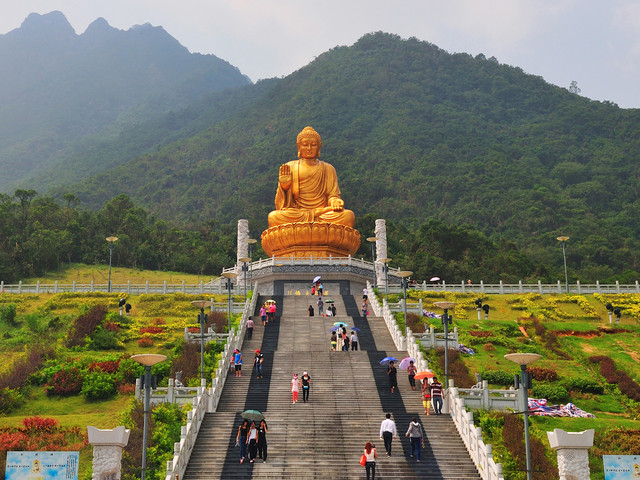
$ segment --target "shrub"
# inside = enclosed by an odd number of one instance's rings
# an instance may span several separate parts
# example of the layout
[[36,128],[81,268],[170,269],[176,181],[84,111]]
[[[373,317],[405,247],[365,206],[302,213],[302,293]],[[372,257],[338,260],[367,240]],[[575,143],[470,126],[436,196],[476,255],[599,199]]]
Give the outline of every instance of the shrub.
[[118,370],[119,364],[120,362],[116,360],[111,360],[113,361],[94,362],[89,365],[89,372],[100,371],[111,374],[115,374]]
[[85,338],[93,334],[98,325],[104,320],[107,310],[107,305],[95,305],[86,313],[76,319],[67,338],[66,345],[67,347],[84,346],[85,342]]
[[552,382],[557,380],[558,376],[556,371],[552,369],[549,369],[541,367],[528,367],[526,370],[529,375],[534,379],[538,381],[548,381]]
[[17,360],[13,365],[9,373],[0,377],[0,388],[18,389],[24,386],[28,380],[42,365],[47,357],[51,355],[50,351],[41,349],[39,346],[29,351],[26,357]]
[[497,370],[482,371],[482,379],[487,381],[491,384],[506,386],[514,385],[514,374],[505,371]]
[[531,391],[531,396],[538,398],[543,398],[547,399],[550,403],[564,403],[568,402],[570,398],[569,394],[564,386],[557,384],[541,384],[537,385],[534,385]]
[[81,390],[83,386],[83,378],[80,371],[77,368],[74,367],[70,368],[64,368],[55,373],[50,381],[45,384],[44,388],[47,396],[54,395],[58,395],[65,396],[78,394]]
[[[504,470],[505,478],[520,478],[518,473],[526,470],[526,455],[523,434],[524,425],[522,418],[518,415],[505,414],[503,417],[504,421],[504,425],[502,431],[502,436],[504,444],[510,452],[516,463],[514,467],[518,472]],[[531,462],[536,471],[534,478],[545,478],[550,479],[557,478],[558,474],[557,468],[549,460],[546,456],[546,448],[540,440],[533,435],[530,439],[530,446]]]
[[599,382],[595,380],[590,378],[585,378],[573,377],[565,380],[563,383],[566,388],[571,391],[578,391],[583,393],[602,394],[604,393],[604,386]]
[[[449,370],[449,376],[455,380],[455,385],[461,388],[469,388],[476,384],[475,379],[471,377],[468,368],[463,362],[459,351],[455,350],[449,349],[448,356]],[[444,371],[444,348],[438,348],[437,352],[441,369]]]
[[115,375],[116,381],[119,385],[126,384],[135,384],[136,378],[140,377],[144,372],[144,367],[140,364],[134,360],[127,358],[119,361],[118,369]]
[[13,327],[17,326],[16,321],[17,308],[17,304],[13,303],[8,304],[0,305],[0,321],[8,325]]
[[496,350],[494,345],[492,343],[488,342],[483,345],[483,350],[488,352],[492,352]]
[[113,375],[98,371],[89,373],[85,376],[82,388],[82,394],[89,400],[97,400],[106,399],[112,397],[116,392],[115,384]]
[[604,356],[593,356],[588,359],[593,363],[600,363],[600,372],[610,384],[617,384],[619,387],[621,392],[629,398],[637,402],[640,402],[640,385],[633,380],[626,372],[616,369],[614,361],[610,357]]
[[89,345],[89,348],[93,350],[113,350],[121,348],[121,346],[115,333],[106,329],[100,328],[92,335]]
[[140,334],[152,334],[150,335],[156,334],[160,334],[165,332],[165,328],[158,326],[146,326],[148,327],[144,327],[140,328]]
[[146,337],[142,337],[144,338],[140,338],[137,342],[138,346],[144,348],[150,347],[154,345],[154,343],[153,339]]
[[23,404],[24,400],[19,390],[15,389],[3,388],[0,391],[0,414],[6,414]]

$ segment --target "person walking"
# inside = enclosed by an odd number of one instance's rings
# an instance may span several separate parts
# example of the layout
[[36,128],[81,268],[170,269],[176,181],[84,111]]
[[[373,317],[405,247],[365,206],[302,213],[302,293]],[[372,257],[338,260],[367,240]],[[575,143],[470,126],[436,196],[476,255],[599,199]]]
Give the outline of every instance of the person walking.
[[299,385],[299,381],[297,373],[294,373],[291,381],[292,403],[292,405],[296,403],[298,399]]
[[365,286],[363,290],[363,299],[364,301],[368,300],[368,292],[366,286]]
[[242,423],[239,427],[236,439],[236,446],[240,446],[240,463],[243,463],[247,452],[247,439],[249,432],[249,420],[244,419]]
[[427,379],[424,379],[423,382],[421,389],[422,389],[423,401],[424,413],[428,416],[430,415],[431,397],[430,390],[430,386]]
[[243,360],[242,362],[242,354],[238,349],[234,349],[234,354],[235,376],[238,377],[242,377],[241,372]]
[[268,308],[268,321],[271,322],[275,322],[276,306],[275,302],[273,303],[271,303]]
[[308,312],[308,316],[313,317],[314,315],[314,309],[312,305],[309,305]]
[[395,422],[391,419],[391,415],[387,412],[385,420],[381,421],[380,432],[380,439],[383,439],[387,456],[391,456],[392,442],[393,439],[397,438],[397,431]]
[[415,376],[417,372],[416,366],[414,365],[414,361],[410,361],[407,369],[408,373],[408,377],[409,383],[412,389],[412,390],[416,390]]
[[420,456],[422,444],[422,425],[418,421],[417,417],[413,417],[410,423],[407,431],[405,436],[410,438],[411,446],[411,452],[410,457],[412,458],[415,456],[417,462],[420,462]]
[[443,389],[442,384],[438,381],[437,377],[433,377],[433,380],[430,386],[430,390],[431,398],[433,405],[434,411],[436,415],[440,415],[442,413],[443,399]]
[[251,316],[250,315],[246,322],[247,332],[247,339],[249,340],[253,339],[252,338],[254,327],[254,322]]
[[323,285],[324,284],[320,283],[318,289],[318,294],[321,296],[323,293]]
[[258,428],[257,433],[257,449],[259,458],[263,460],[266,464],[267,458],[267,440],[266,435],[268,434],[266,420],[262,419]]
[[334,330],[334,333],[333,331],[330,338],[331,346],[331,351],[336,351],[337,349],[337,334]]
[[364,300],[361,307],[361,316],[365,318],[365,320],[366,320],[368,313],[368,309],[367,302],[368,301]]
[[249,429],[249,433],[247,439],[247,444],[248,446],[250,463],[254,463],[254,459],[256,458],[257,452],[257,441],[258,431],[255,424],[255,421],[252,421]]
[[260,314],[263,325],[263,327],[266,326],[267,318],[267,308],[265,304],[263,304],[260,310]]
[[358,338],[355,332],[353,331],[351,331],[351,350],[354,351],[354,350],[357,351],[358,349]]
[[263,366],[264,356],[258,348],[255,352],[254,362],[254,366],[256,373],[256,378],[261,379],[263,378]]
[[301,378],[301,382],[303,397],[303,402],[305,403],[309,400],[310,384],[310,376],[307,371],[304,371]]
[[337,314],[337,310],[335,304],[333,304],[329,307],[332,312],[332,316],[333,314],[334,318]]
[[397,370],[395,366],[393,361],[390,361],[389,364],[387,373],[389,382],[390,389],[392,394],[398,389],[397,378]]
[[376,450],[374,446],[371,442],[366,442],[365,447],[363,453],[365,455],[366,459],[365,467],[366,471],[366,476],[367,480],[375,480],[375,468],[377,456]]
[[318,315],[320,316],[324,316],[324,303],[322,299],[322,297],[318,297],[317,303],[318,309]]

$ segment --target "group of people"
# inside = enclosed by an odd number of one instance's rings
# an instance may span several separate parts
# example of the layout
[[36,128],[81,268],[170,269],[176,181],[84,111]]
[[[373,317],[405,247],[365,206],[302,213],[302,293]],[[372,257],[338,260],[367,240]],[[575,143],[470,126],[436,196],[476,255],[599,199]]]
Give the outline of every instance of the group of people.
[[263,304],[260,310],[260,315],[264,327],[267,323],[275,321],[276,307],[275,302],[270,302]]
[[310,385],[310,376],[307,371],[304,371],[301,377],[299,378],[297,373],[294,373],[291,382],[292,404],[297,403],[299,391],[302,387],[303,399],[304,404],[309,401]]
[[[421,390],[424,412],[426,415],[430,415],[430,408],[433,402],[433,409],[435,414],[439,416],[442,412],[443,400],[443,386],[434,375],[431,382],[426,379],[423,380]],[[388,367],[387,372],[390,390],[392,394],[398,390],[397,375],[397,370],[394,361],[390,361]],[[417,371],[413,361],[410,361],[407,370],[409,383],[412,390],[416,390],[415,376]]]
[[[242,375],[243,355],[241,351],[235,348],[233,354],[231,358],[231,367],[235,372],[235,377],[241,377]],[[261,379],[263,378],[263,372],[264,354],[260,350],[256,348],[253,363],[253,370],[255,368],[256,378]]]
[[256,426],[256,422],[245,419],[238,429],[236,440],[236,446],[240,448],[240,463],[244,463],[245,458],[248,458],[250,463],[254,463],[255,458],[259,458],[266,462],[267,460],[267,435],[268,431],[266,422],[263,418]]
[[348,351],[350,346],[352,351],[358,351],[358,337],[355,331],[353,329],[350,333],[350,335],[347,334],[347,330],[345,326],[339,326],[336,330],[331,332],[330,342],[331,346],[331,351]]
[[317,294],[322,297],[324,289],[322,282],[317,282],[313,284],[311,291],[311,295],[315,295]]

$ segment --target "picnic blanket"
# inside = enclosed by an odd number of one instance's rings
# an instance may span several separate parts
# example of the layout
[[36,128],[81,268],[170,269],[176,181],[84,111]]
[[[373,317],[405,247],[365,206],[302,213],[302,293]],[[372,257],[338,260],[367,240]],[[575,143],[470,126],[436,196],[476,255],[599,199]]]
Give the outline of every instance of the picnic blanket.
[[423,316],[430,318],[441,318],[441,315],[436,314],[436,313],[431,311],[423,310]]
[[461,343],[459,343],[458,346],[459,351],[462,353],[473,355],[475,354],[474,350],[465,346]]
[[531,415],[541,416],[564,417],[571,417],[594,418],[596,416],[579,408],[572,403],[568,403],[564,405],[548,405],[547,399],[538,399],[528,398],[528,408]]

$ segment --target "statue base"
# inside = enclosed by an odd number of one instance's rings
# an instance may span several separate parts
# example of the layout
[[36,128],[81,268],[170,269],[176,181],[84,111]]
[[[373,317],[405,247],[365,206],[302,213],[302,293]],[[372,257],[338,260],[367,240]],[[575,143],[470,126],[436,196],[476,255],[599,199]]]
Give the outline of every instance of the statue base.
[[361,239],[360,233],[353,228],[344,225],[319,222],[299,222],[279,225],[269,228],[262,233],[261,237],[263,249],[267,255],[278,257],[292,256],[297,257],[345,257],[355,254],[360,245]]

